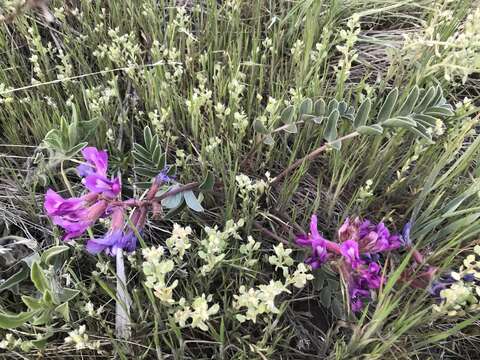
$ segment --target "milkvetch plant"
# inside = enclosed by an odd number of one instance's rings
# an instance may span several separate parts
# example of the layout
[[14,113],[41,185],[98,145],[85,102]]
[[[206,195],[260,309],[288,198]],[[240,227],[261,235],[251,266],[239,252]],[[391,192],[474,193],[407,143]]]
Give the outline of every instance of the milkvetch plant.
[[[79,197],[64,198],[50,188],[46,193],[44,206],[46,212],[55,224],[64,229],[63,241],[68,241],[81,236],[101,219],[109,219],[107,232],[101,237],[90,237],[85,246],[86,250],[93,254],[103,253],[116,258],[116,271],[118,279],[117,290],[117,296],[118,300],[116,322],[117,334],[121,337],[129,337],[128,319],[130,299],[126,287],[126,281],[123,254],[132,252],[136,249],[139,237],[145,224],[149,211],[154,217],[160,215],[162,211],[162,201],[167,200],[172,196],[182,195],[182,191],[186,191],[185,196],[187,203],[197,205],[193,200],[197,201],[191,190],[198,186],[196,182],[184,187],[177,185],[171,190],[158,194],[161,190],[162,185],[174,182],[163,170],[156,175],[144,198],[140,200],[134,199],[121,200],[121,182],[119,177],[108,177],[108,155],[106,151],[97,149],[93,147],[87,147],[81,151],[85,161],[76,168],[87,193]],[[173,260],[158,262],[164,248],[158,248],[156,252],[150,251],[144,254],[149,262],[144,263],[144,271],[148,277],[147,286],[154,287],[156,295],[167,303],[173,302],[171,295],[177,281],[166,287],[165,275],[173,269]],[[188,229],[181,231],[179,227],[175,227],[172,241],[167,242],[173,253],[181,259],[189,244],[185,236],[189,233]],[[183,244],[174,242],[175,237],[185,240]],[[126,216],[128,209],[132,209],[130,216]],[[155,144],[156,140],[152,138],[149,142]],[[151,267],[146,266],[151,263]]]

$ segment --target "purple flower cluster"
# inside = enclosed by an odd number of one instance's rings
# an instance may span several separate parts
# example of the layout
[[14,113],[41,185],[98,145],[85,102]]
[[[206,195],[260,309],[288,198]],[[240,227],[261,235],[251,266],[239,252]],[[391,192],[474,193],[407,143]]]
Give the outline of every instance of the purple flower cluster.
[[311,219],[309,234],[297,236],[296,243],[301,246],[311,248],[312,252],[305,262],[311,265],[314,270],[329,260],[335,261],[339,272],[347,284],[351,307],[353,311],[358,312],[363,308],[366,301],[370,301],[374,293],[382,284],[384,279],[379,261],[379,254],[397,249],[403,245],[403,240],[401,236],[391,234],[383,222],[374,224],[368,220],[357,218],[353,220],[347,219],[339,229],[337,234],[338,242],[333,242],[326,239],[319,234],[317,226],[317,218],[314,214]]
[[[109,231],[102,237],[88,240],[86,247],[88,251],[94,254],[104,251],[108,255],[115,256],[119,248],[120,249],[130,252],[136,248],[137,239],[132,228],[125,223],[125,210],[127,202],[122,202],[116,200],[121,191],[120,178],[108,178],[107,174],[108,164],[108,155],[106,151],[100,151],[94,147],[88,147],[82,150],[82,154],[86,162],[78,166],[77,170],[82,179],[82,183],[88,191],[84,196],[65,199],[50,188],[47,192],[44,204],[45,211],[54,223],[65,230],[63,240],[67,241],[80,236],[89,228],[93,226],[100,218],[111,218]],[[131,217],[131,222],[139,232],[145,224],[146,210],[142,208],[136,208]]]

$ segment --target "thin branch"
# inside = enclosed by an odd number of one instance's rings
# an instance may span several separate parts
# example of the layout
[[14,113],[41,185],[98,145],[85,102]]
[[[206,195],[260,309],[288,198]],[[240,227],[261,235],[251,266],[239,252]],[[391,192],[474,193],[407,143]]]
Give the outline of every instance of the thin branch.
[[270,184],[275,184],[281,180],[292,171],[297,168],[305,162],[313,160],[317,157],[323,152],[329,148],[334,144],[355,137],[359,135],[359,133],[355,131],[355,132],[348,134],[333,141],[326,143],[313,151],[304,157],[296,161],[291,165],[284,170],[271,181]]

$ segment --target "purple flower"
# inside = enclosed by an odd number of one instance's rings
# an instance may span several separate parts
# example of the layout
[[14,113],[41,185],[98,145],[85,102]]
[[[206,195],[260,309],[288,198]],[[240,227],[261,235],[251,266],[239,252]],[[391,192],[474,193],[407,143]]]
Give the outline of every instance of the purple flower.
[[100,193],[109,198],[114,198],[119,194],[121,189],[120,180],[117,178],[110,180],[103,176],[98,174],[91,174],[86,177],[84,181],[85,187],[89,190],[94,193]]
[[60,195],[49,189],[46,194],[44,206],[47,213],[55,224],[63,228],[66,232],[62,239],[66,241],[81,235],[99,218],[104,214],[107,209],[108,203],[102,200],[97,201],[87,208],[86,206],[89,200],[94,198],[89,194],[84,197],[80,198],[63,199]]
[[72,214],[80,212],[84,206],[84,199],[80,198],[73,198],[65,199],[57,193],[51,189],[48,189],[45,198],[44,207],[46,211],[49,216],[63,216],[68,214]]
[[357,242],[353,240],[348,240],[343,242],[340,246],[340,251],[342,255],[349,264],[350,264],[353,269],[357,268],[360,264],[361,263],[359,253],[359,247]]
[[82,150],[82,154],[87,163],[82,164],[77,167],[77,171],[79,172],[80,176],[85,177],[91,174],[96,173],[105,177],[106,177],[107,173],[108,163],[108,155],[105,150],[101,151],[94,147],[87,147]]
[[[86,247],[89,252],[93,254],[97,254],[103,251],[110,256],[115,256],[118,250],[124,250],[128,252],[131,252],[135,250],[137,245],[137,239],[132,228],[125,226],[124,217],[124,210],[120,207],[115,207],[112,211],[112,215],[111,226],[106,235],[100,238],[90,239],[87,243]],[[137,229],[143,227],[144,223],[140,212],[136,211],[132,216],[132,221]]]
[[348,240],[352,240],[357,241],[359,238],[359,228],[361,224],[361,222],[359,218],[358,217],[352,222],[348,217],[345,221],[341,226],[338,231],[338,240],[339,242],[343,242]]
[[101,194],[109,198],[114,198],[119,194],[121,189],[120,180],[117,178],[111,180],[107,178],[108,158],[108,153],[104,150],[100,151],[94,147],[88,147],[82,150],[82,155],[87,162],[78,166],[77,170],[80,176],[84,177],[83,183],[87,189],[94,193]]
[[304,263],[311,265],[313,269],[319,268],[323,264],[328,260],[329,255],[327,251],[326,244],[326,240],[319,234],[317,224],[317,215],[312,215],[310,226],[310,233],[307,235],[301,235],[297,236],[296,241],[297,244],[304,247],[312,247],[312,252],[311,256],[306,259]]
[[366,220],[362,222],[359,228],[359,244],[362,251],[370,253],[375,253],[394,250],[398,248],[402,245],[401,241],[400,236],[396,235],[391,235],[388,229],[382,221],[376,225],[372,224],[370,221]]
[[382,285],[383,279],[381,275],[381,268],[379,264],[374,262],[369,263],[364,263],[355,268],[344,268],[343,272],[345,273],[350,301],[352,310],[355,312],[362,310],[365,303],[372,300],[372,293]]
[[410,237],[410,233],[412,225],[411,220],[404,225],[404,226],[402,230],[402,234],[401,238],[402,244],[406,247],[411,247],[412,243]]

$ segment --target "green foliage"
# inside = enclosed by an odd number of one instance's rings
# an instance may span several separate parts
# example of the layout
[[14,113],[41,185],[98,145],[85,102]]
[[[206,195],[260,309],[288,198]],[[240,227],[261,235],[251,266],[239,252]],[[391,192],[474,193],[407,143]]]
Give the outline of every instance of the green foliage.
[[[446,269],[460,264],[456,255],[472,246],[480,235],[478,186],[480,142],[475,130],[478,94],[476,79],[467,76],[478,71],[478,15],[471,1],[369,2],[312,1],[190,2],[150,2],[106,2],[101,10],[95,2],[79,1],[72,6],[53,0],[48,5],[57,20],[49,25],[38,8],[18,17],[0,30],[0,207],[0,232],[38,240],[41,253],[29,259],[22,252],[2,243],[0,259],[14,258],[0,269],[0,342],[11,332],[24,343],[8,350],[29,358],[52,356],[77,357],[161,358],[296,359],[323,357],[342,359],[432,358],[441,355],[447,359],[475,358],[478,339],[473,323],[476,319],[437,318],[430,311],[431,300],[423,290],[413,290],[397,281],[410,263],[408,252],[386,259],[389,278],[376,299],[362,315],[347,314],[343,290],[335,269],[320,269],[305,289],[294,289],[275,298],[280,313],[248,324],[239,324],[231,302],[241,286],[256,288],[279,276],[266,260],[280,240],[293,243],[295,234],[308,231],[308,218],[316,212],[322,234],[335,241],[335,231],[346,216],[367,216],[376,221],[384,220],[392,231],[399,232],[408,219],[413,222],[411,238],[430,264]],[[116,281],[111,260],[62,245],[51,246],[56,237],[42,212],[43,186],[61,190],[67,181],[78,196],[78,177],[70,176],[80,151],[87,144],[108,150],[111,162],[122,175],[122,195],[139,197],[161,171],[168,170],[174,181],[162,186],[157,197],[195,181],[196,186],[161,200],[168,214],[160,220],[150,218],[139,239],[143,245],[165,247],[174,223],[192,227],[191,246],[169,275],[180,282],[171,295],[189,302],[202,294],[211,294],[221,310],[209,320],[209,330],[181,328],[142,276],[142,250],[130,255],[126,265],[131,306],[132,338],[127,341],[115,339],[112,333]],[[225,257],[208,276],[201,276],[200,241],[208,239],[213,254],[218,237],[207,237],[206,230],[242,218],[246,222],[238,236],[223,242]],[[83,325],[91,338],[101,336],[103,354],[67,341],[67,334]],[[313,160],[303,162],[283,183],[267,186],[268,180],[323,145],[326,150]],[[260,244],[252,256],[243,253],[249,236]],[[288,245],[301,263],[307,252]],[[235,177],[243,174],[251,181],[241,188]],[[91,231],[96,237],[109,226],[101,223]]]

